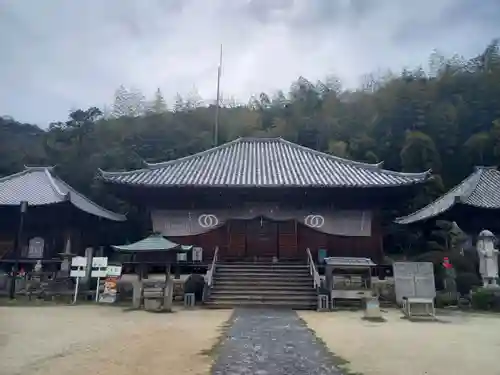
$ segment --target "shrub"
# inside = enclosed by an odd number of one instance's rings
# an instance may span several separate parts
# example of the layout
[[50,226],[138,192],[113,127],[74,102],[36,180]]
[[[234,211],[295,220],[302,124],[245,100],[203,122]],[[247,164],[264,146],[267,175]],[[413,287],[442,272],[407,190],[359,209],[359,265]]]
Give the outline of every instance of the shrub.
[[500,291],[493,289],[481,288],[472,293],[472,307],[479,310],[500,311]]
[[455,296],[448,293],[440,292],[442,293],[437,293],[435,303],[436,301],[436,307],[439,308],[443,308],[449,306],[453,306],[457,304],[457,299],[455,294]]
[[205,285],[205,281],[203,276],[198,274],[191,274],[186,280],[184,286],[184,293],[193,293],[195,294],[195,298],[198,302],[202,300],[204,285]]
[[466,295],[472,290],[478,287],[482,284],[480,277],[475,273],[465,272],[467,273],[458,273],[456,278],[457,292],[462,295]]

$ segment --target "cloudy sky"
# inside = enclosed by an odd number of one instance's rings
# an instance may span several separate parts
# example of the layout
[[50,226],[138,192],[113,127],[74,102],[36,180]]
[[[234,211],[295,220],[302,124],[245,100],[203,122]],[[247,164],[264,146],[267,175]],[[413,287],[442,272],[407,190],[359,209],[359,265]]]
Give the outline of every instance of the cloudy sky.
[[427,63],[429,55],[434,48],[446,54],[474,55],[480,52],[492,38],[500,36],[500,0],[0,0],[0,115],[9,115],[19,120],[46,126],[51,121],[65,119],[70,109],[111,103],[115,89],[120,85],[138,88],[148,96],[160,87],[169,101],[177,92],[185,94],[195,89],[207,100],[215,97],[215,86],[220,43],[224,46],[222,88],[224,96],[246,102],[250,95],[288,88],[291,82],[301,75],[314,80],[333,74],[339,76],[346,86],[355,86],[362,74],[384,68],[400,69]]

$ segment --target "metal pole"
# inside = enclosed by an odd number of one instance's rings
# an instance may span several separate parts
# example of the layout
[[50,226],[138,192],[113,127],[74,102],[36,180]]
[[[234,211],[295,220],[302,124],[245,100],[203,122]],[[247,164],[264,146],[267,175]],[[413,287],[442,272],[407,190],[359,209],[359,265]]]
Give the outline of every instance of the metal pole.
[[215,120],[214,139],[214,146],[215,148],[218,144],[219,121],[220,99],[220,81],[221,77],[222,57],[222,45],[221,43],[220,50],[220,57],[218,69],[217,84],[216,102],[215,115]]
[[20,201],[20,214],[17,235],[15,239],[14,250],[14,264],[12,268],[11,283],[10,282],[9,298],[14,300],[15,296],[16,282],[17,276],[19,269],[19,263],[20,253],[22,242],[22,238],[24,226],[24,216],[27,210],[28,206],[28,201]]

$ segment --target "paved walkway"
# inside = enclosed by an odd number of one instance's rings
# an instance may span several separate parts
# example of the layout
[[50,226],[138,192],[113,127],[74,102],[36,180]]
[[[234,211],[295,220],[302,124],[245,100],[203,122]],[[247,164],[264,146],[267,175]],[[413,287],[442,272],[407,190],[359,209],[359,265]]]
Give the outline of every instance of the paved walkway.
[[219,357],[214,367],[213,375],[324,375],[338,375],[342,374],[334,365],[332,356],[321,343],[317,342],[314,336],[293,310],[242,309],[237,309],[233,316],[233,323],[221,348]]

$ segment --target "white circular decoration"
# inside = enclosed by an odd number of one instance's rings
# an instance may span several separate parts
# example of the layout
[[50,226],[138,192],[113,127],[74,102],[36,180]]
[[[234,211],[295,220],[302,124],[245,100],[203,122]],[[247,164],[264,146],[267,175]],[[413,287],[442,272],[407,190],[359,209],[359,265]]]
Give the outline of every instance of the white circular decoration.
[[321,215],[307,215],[304,220],[304,224],[312,228],[320,228],[324,225],[325,221],[324,217]]
[[216,226],[220,223],[218,219],[215,215],[211,214],[203,214],[199,216],[198,221],[199,225],[204,228],[211,228]]

